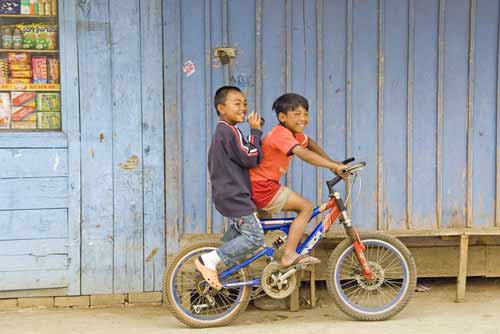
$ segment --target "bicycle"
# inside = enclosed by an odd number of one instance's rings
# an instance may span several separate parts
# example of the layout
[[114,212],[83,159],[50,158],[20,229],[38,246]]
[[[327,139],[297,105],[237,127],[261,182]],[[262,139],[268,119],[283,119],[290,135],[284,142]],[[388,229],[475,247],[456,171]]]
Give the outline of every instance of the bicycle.
[[[347,315],[357,320],[374,321],[389,319],[405,308],[414,293],[416,282],[416,266],[412,255],[403,243],[393,237],[379,233],[365,233],[360,236],[353,226],[340,193],[332,188],[343,179],[339,176],[326,182],[329,192],[329,201],[315,208],[310,220],[325,212],[326,214],[304,241],[298,245],[297,254],[309,254],[321,241],[323,237],[338,220],[344,227],[347,238],[338,244],[329,257],[327,276],[327,287],[337,306]],[[278,248],[285,243],[289,228],[294,218],[261,219],[264,232],[280,230],[283,234],[276,239],[271,246],[266,246],[248,259],[235,266],[218,270],[223,289],[219,291],[211,288],[195,268],[194,261],[197,257],[218,247],[221,243],[211,242],[191,246],[179,252],[165,273],[163,279],[163,289],[169,308],[177,319],[188,326],[197,328],[223,326],[234,320],[247,306],[250,300],[265,295],[278,299],[285,298],[291,294],[298,284],[295,273],[307,267],[300,264],[288,267],[284,267],[274,260],[273,256]],[[250,278],[248,265],[263,257],[267,257],[268,263],[259,276]],[[345,175],[354,176],[367,165],[363,161],[345,169]],[[342,162],[346,164],[353,162],[353,157]]]

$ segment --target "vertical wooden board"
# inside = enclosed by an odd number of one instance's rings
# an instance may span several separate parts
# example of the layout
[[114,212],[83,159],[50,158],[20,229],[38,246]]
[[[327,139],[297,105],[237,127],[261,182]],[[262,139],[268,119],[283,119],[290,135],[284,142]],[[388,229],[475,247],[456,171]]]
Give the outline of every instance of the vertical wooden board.
[[0,179],[0,210],[33,209],[58,208],[68,208],[68,177],[57,177],[55,178],[26,178]]
[[114,292],[138,292],[143,291],[143,273],[144,267],[143,240],[144,236],[143,225],[143,192],[142,119],[141,96],[142,91],[141,68],[141,52],[140,9],[139,0],[110,0],[111,53],[112,69],[111,73],[112,87],[113,133],[113,185],[115,194],[113,203],[114,215],[113,229],[114,233]]
[[275,113],[272,109],[273,102],[281,95],[286,92],[286,76],[285,72],[286,60],[286,43],[285,0],[277,1],[263,1],[262,8],[262,85],[262,108],[260,111],[265,120],[265,124],[263,130],[265,136],[278,122]]
[[[206,73],[206,75],[210,75],[211,89],[212,89],[210,98],[211,104],[211,111],[212,115],[211,120],[212,124],[211,129],[211,135],[213,135],[219,118],[213,105],[213,97],[218,88],[219,88],[225,84],[224,79],[224,71],[230,65],[222,65],[219,59],[214,57],[214,48],[224,46],[223,35],[224,35],[223,30],[227,29],[227,27],[223,26],[222,14],[223,8],[223,0],[212,0],[210,3],[210,21],[211,29],[210,33],[211,55],[211,62],[210,73]],[[222,233],[224,230],[224,221],[222,216],[216,209],[212,203],[211,217],[212,221],[212,233]],[[208,173],[206,178],[209,178]]]
[[367,166],[362,173],[362,190],[357,201],[353,203],[353,221],[362,229],[376,229],[377,225],[377,128],[378,121],[377,110],[377,46],[378,34],[377,1],[371,1],[353,0],[353,21],[352,96],[352,154],[360,161],[365,161]]
[[68,149],[0,149],[0,173],[0,178],[33,177],[55,177],[68,175]]
[[112,136],[111,71],[109,9],[108,0],[98,0],[90,3],[88,7],[79,6],[78,13],[78,53],[80,80],[80,93],[82,97],[80,101],[81,135],[82,221],[81,231],[82,235],[81,294],[113,293],[113,161]]
[[493,69],[497,68],[499,10],[499,2],[480,0],[477,4],[477,10],[475,44],[475,68],[472,142],[473,158],[472,164],[473,196],[473,227],[493,227],[495,220],[495,183],[496,161],[495,157],[496,135],[496,88],[497,72]]
[[[314,141],[318,142],[317,133],[317,117],[318,113],[316,100],[317,68],[316,7],[316,1],[293,0],[292,3],[292,62],[292,92],[302,95],[308,100],[309,106],[309,123],[304,132]],[[298,158],[294,158],[290,172],[292,173],[292,189],[306,199],[310,201],[315,205],[318,200],[316,197],[317,181],[316,172],[316,167],[304,162]]]
[[469,6],[469,0],[458,0],[447,5],[445,16],[445,49],[444,72],[443,121],[443,144],[442,148],[443,170],[443,226],[465,226],[466,170],[467,166],[466,155],[467,144],[466,139],[467,88],[468,72],[468,58],[469,42],[468,38]]
[[412,149],[413,155],[413,181],[412,185],[413,191],[412,207],[413,209],[412,224],[415,229],[433,228],[436,217],[436,134],[437,124],[437,83],[438,49],[439,0],[415,1],[415,30],[414,53],[413,124],[413,145]]
[[406,229],[406,215],[407,141],[408,67],[408,54],[409,0],[385,0],[384,9],[384,39],[384,69],[383,112],[384,122],[382,138],[382,149],[383,155],[382,159],[383,172],[382,217],[384,226],[388,226],[392,229]]
[[[324,1],[323,6],[323,91],[323,148],[334,160],[339,161],[343,160],[347,157],[346,146],[346,112],[347,107],[346,92],[346,85],[347,81],[346,72],[347,60],[346,56],[347,38],[347,2],[344,0],[336,0],[334,1]],[[323,170],[323,180],[329,180],[332,176],[331,172],[327,170]],[[323,191],[323,200],[327,199],[327,191]],[[337,17],[333,21],[331,17]],[[324,187],[324,183],[319,186]],[[343,186],[338,187],[340,190]]]
[[182,125],[183,175],[183,194],[184,216],[182,233],[206,233],[206,160],[205,156],[206,144],[206,119],[204,98],[205,94],[205,33],[205,13],[204,6],[195,0],[189,0],[181,2],[181,15],[182,56],[181,60],[183,64],[193,63],[196,69],[193,73],[182,73],[181,91],[182,97],[182,109],[181,113]]
[[75,0],[59,1],[59,16],[63,21],[59,25],[60,36],[59,41],[62,52],[60,56],[61,78],[61,93],[62,127],[69,140],[68,153],[68,160],[69,190],[70,188],[68,213],[69,253],[69,271],[68,275],[70,283],[67,293],[71,295],[77,295],[81,293],[80,286],[80,259],[81,237],[80,233],[81,223],[81,159],[79,92],[79,82],[77,32],[77,6]]
[[178,96],[180,93],[179,83],[181,70],[181,62],[179,58],[180,30],[179,32],[180,19],[179,15],[179,0],[166,0],[163,4],[163,8],[164,28],[163,32],[164,60],[164,91],[165,149],[165,188],[166,222],[166,240],[167,256],[173,255],[179,250],[179,229],[180,221],[182,216],[181,211],[180,194],[182,191],[180,188],[181,180],[179,180],[179,163],[181,147],[179,141],[179,112],[180,108]]
[[163,64],[162,55],[162,32],[160,28],[162,24],[162,0],[147,1],[141,0],[140,4],[141,14],[141,71],[142,93],[141,101],[142,109],[143,146],[144,220],[144,291],[161,291],[161,279],[164,269],[165,247],[165,197],[164,170],[163,121],[163,85],[162,68]]
[[60,238],[68,238],[68,214],[67,209],[49,209],[47,210],[24,210],[0,211],[0,241],[6,240],[27,239]]

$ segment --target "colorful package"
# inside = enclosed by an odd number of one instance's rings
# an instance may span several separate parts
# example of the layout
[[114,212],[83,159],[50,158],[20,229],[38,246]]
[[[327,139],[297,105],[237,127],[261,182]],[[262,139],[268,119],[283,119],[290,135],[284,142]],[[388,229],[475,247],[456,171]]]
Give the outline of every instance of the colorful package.
[[48,57],[33,57],[32,60],[32,65],[33,83],[38,84],[44,84],[48,83],[47,59],[47,58]]
[[37,115],[37,128],[42,129],[60,129],[61,127],[61,113],[59,112],[38,112]]
[[25,63],[15,62],[9,64],[9,70],[12,71],[27,71],[31,70],[31,67],[29,63]]
[[36,129],[37,127],[37,122],[35,121],[22,121],[16,122],[12,121],[11,124],[11,128],[14,129]]
[[0,0],[0,14],[20,14],[20,0]]
[[47,62],[48,70],[48,83],[55,84],[59,84],[60,82],[60,66],[59,59],[55,58],[48,58],[48,64]]
[[10,73],[10,77],[13,78],[31,78],[32,76],[32,71],[28,70],[26,71],[11,71]]
[[22,121],[36,121],[36,107],[25,106],[23,107],[12,107],[12,120],[13,122]]
[[12,106],[17,107],[27,106],[34,107],[36,106],[36,95],[38,95],[34,92],[18,92],[15,91],[11,92],[11,102]]
[[10,128],[11,118],[11,113],[10,94],[8,93],[0,93],[0,128]]
[[8,59],[9,63],[28,63],[31,61],[31,57],[29,53],[21,52],[9,52],[8,55]]
[[9,78],[8,83],[13,84],[30,84],[32,83],[32,79],[30,78]]
[[3,57],[1,58],[0,59],[0,84],[4,84],[8,83],[8,71],[9,73],[8,66],[8,62],[7,58]]
[[56,112],[60,111],[60,94],[58,93],[37,93],[36,101],[37,111],[42,112]]

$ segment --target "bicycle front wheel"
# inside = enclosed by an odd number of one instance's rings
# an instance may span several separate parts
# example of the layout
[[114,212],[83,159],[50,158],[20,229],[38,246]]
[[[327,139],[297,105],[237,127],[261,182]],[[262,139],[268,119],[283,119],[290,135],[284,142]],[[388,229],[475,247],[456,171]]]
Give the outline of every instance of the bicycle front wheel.
[[366,249],[364,253],[369,264],[375,275],[375,279],[369,281],[364,278],[361,268],[357,260],[352,243],[348,239],[341,242],[332,253],[329,259],[328,268],[327,286],[337,305],[344,313],[358,320],[375,321],[389,319],[401,311],[409,302],[414,292],[416,283],[416,267],[413,257],[404,244],[394,237],[375,233],[361,234],[361,239]]
[[[231,288],[224,288],[220,291],[210,288],[201,275],[195,268],[194,260],[201,255],[219,247],[221,243],[213,242],[189,247],[181,251],[172,262],[163,278],[163,290],[172,313],[178,320],[191,327],[198,328],[222,326],[234,320],[248,305],[251,289],[248,285]],[[246,268],[243,268],[224,280],[233,282],[246,281],[249,275]]]

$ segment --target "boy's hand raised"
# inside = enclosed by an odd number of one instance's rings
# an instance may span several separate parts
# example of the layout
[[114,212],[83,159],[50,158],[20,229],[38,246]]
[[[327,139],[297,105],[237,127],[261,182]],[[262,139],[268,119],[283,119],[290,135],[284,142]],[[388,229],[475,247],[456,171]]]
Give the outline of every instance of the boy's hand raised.
[[343,172],[350,166],[342,164],[337,164],[337,166],[336,167],[331,169],[332,172],[341,177],[344,179],[345,179],[349,176]]
[[260,130],[262,129],[261,120],[261,116],[255,112],[251,112],[248,117],[248,122],[250,126],[251,129],[256,129]]

